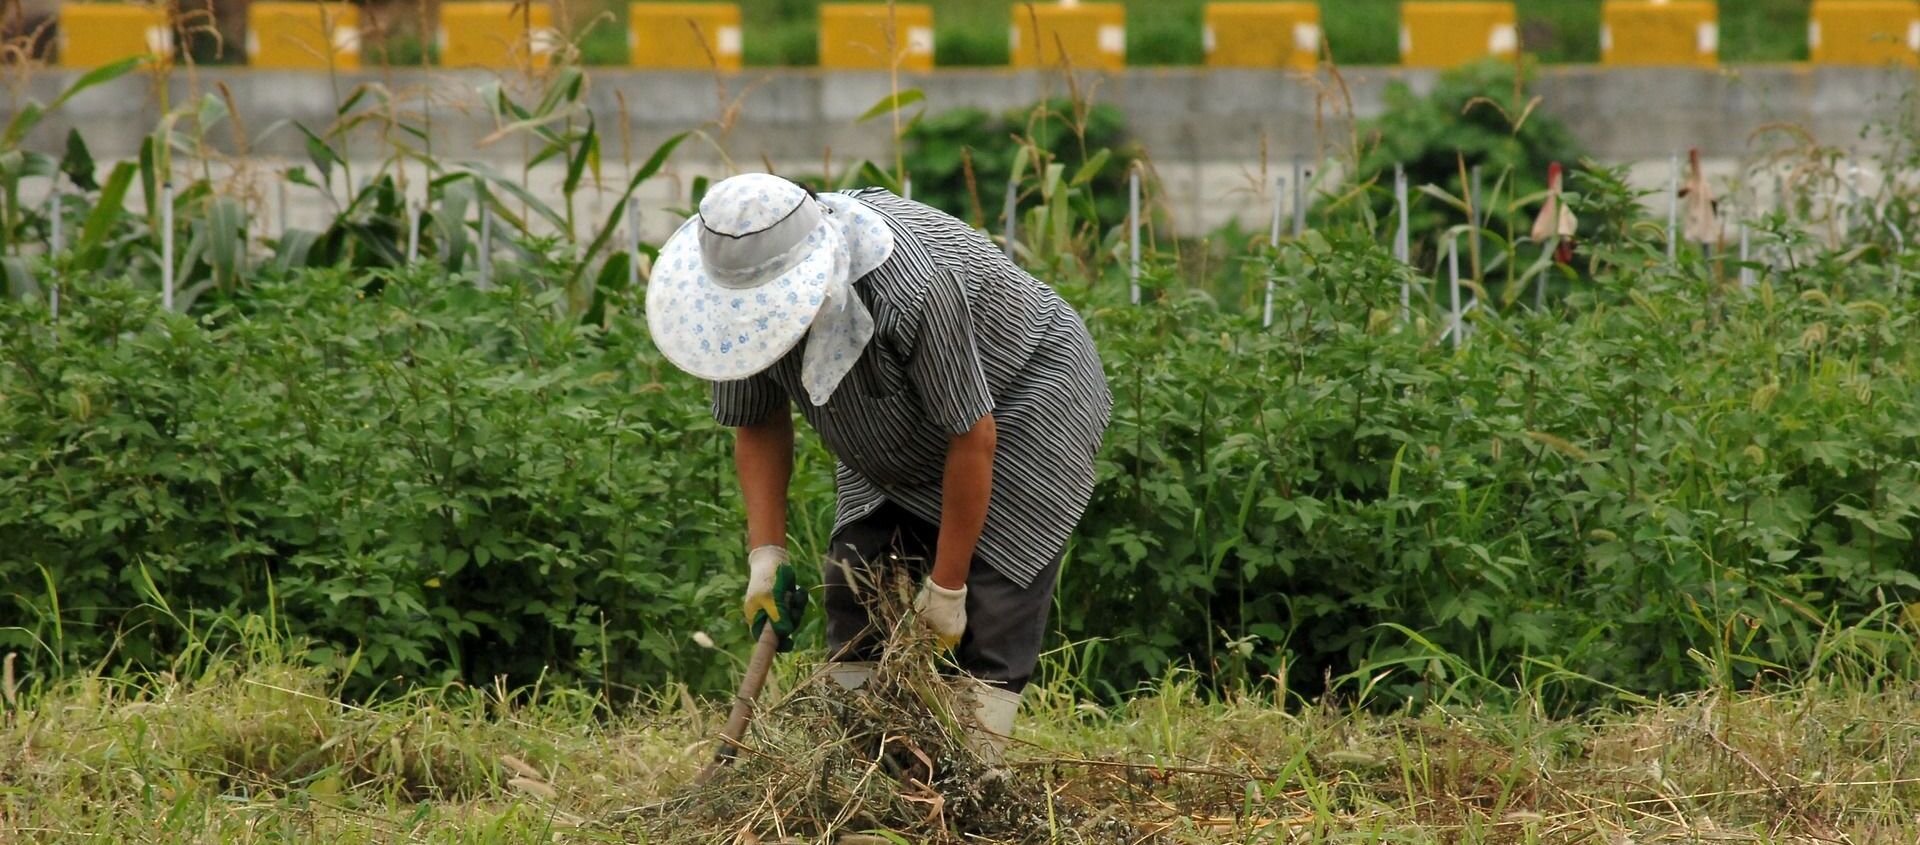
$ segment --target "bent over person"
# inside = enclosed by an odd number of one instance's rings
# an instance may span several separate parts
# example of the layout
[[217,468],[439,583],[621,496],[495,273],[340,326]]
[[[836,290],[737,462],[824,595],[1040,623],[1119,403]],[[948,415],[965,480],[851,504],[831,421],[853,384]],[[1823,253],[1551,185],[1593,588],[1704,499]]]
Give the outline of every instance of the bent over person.
[[958,667],[973,679],[974,747],[999,755],[1040,652],[1060,559],[1092,492],[1094,462],[1113,404],[1091,339],[1078,314],[1049,287],[1019,269],[976,230],[948,215],[880,189],[817,195],[780,177],[749,173],[715,184],[691,219],[662,246],[647,292],[648,321],[655,342],[673,364],[713,384],[713,416],[736,430],[736,463],[745,502],[749,553],[748,619],[781,620],[775,585],[786,563],[786,505],[795,444],[791,408],[796,405],[836,459],[837,517],[823,576],[827,636],[835,681],[855,690],[869,679],[881,637],[868,618],[882,566],[905,565],[921,580],[915,616],[952,650]]

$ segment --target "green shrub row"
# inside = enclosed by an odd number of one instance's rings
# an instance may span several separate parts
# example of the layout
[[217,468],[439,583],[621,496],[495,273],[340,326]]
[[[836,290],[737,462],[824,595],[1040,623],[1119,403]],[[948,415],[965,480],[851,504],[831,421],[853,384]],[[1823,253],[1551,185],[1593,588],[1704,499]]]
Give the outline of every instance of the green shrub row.
[[[1841,662],[1874,671],[1905,657],[1913,634],[1904,608],[1920,597],[1914,529],[1920,505],[1920,366],[1912,304],[1885,291],[1884,264],[1830,258],[1739,292],[1707,263],[1666,266],[1655,243],[1589,245],[1599,276],[1570,293],[1566,315],[1483,307],[1465,350],[1454,352],[1424,316],[1404,325],[1396,312],[1402,283],[1425,287],[1370,240],[1312,235],[1258,264],[1281,281],[1272,330],[1171,282],[1145,307],[1080,290],[1118,402],[1094,501],[1064,571],[1056,622],[1079,680],[1110,694],[1183,663],[1228,684],[1274,674],[1304,689],[1331,677],[1403,665],[1394,690],[1420,696],[1461,676],[1557,682],[1556,695],[1582,702],[1613,689],[1652,694]],[[0,582],[7,584],[0,643],[43,670],[104,660],[154,665],[221,618],[257,613],[353,669],[360,685],[561,673],[618,689],[684,681],[703,691],[724,688],[733,664],[696,643],[695,632],[739,649],[740,527],[726,435],[706,418],[702,387],[662,365],[634,319],[593,326],[558,318],[561,293],[483,292],[433,270],[359,278],[324,270],[257,285],[248,301],[191,317],[159,314],[150,296],[112,282],[78,286],[55,333],[37,303],[7,303],[0,315]],[[802,455],[794,525],[802,555],[822,549],[832,507],[824,456],[810,440]]]
[[1812,670],[1880,671],[1908,665],[1920,584],[1920,349],[1909,341],[1919,315],[1906,297],[1884,295],[1886,265],[1834,260],[1773,277],[1751,293],[1729,288],[1732,267],[1665,266],[1656,244],[1589,245],[1596,263],[1618,268],[1570,286],[1570,314],[1475,311],[1471,341],[1457,354],[1424,316],[1405,328],[1397,315],[1403,282],[1426,301],[1426,285],[1368,241],[1309,238],[1281,259],[1275,327],[1264,332],[1191,293],[1156,307],[1102,309],[1095,321],[1119,407],[1102,459],[1101,486],[1064,574],[1060,620],[1068,641],[1111,638],[1077,664],[1089,677],[1125,683],[1187,661],[1226,681],[1282,676],[1296,689],[1318,689],[1326,677],[1404,667],[1391,686],[1407,695],[1438,695],[1455,682],[1525,684],[1564,701],[1691,690],[1708,679],[1740,685]]
[[6,584],[0,648],[23,651],[32,665],[72,667],[98,659],[157,666],[225,615],[260,614],[288,633],[321,641],[320,655],[352,666],[362,685],[510,675],[530,679],[551,668],[609,684],[656,686],[675,677],[707,690],[723,683],[727,666],[697,652],[691,634],[719,622],[738,587],[739,529],[726,504],[733,482],[722,461],[730,440],[701,413],[701,389],[662,372],[647,341],[630,325],[604,334],[555,318],[559,294],[483,293],[427,273],[395,277],[371,296],[345,273],[326,271],[253,288],[245,312],[223,307],[196,318],[160,313],[152,297],[113,283],[73,292],[55,336],[34,306],[6,305],[0,408],[0,581]]

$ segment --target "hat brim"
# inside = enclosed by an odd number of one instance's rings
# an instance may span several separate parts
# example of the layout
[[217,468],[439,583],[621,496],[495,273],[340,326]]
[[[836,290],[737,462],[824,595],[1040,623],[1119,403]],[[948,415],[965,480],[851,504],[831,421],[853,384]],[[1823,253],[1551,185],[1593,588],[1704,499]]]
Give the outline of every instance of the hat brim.
[[658,349],[678,368],[708,381],[730,381],[748,378],[772,366],[800,342],[819,313],[838,260],[845,260],[846,246],[831,224],[824,222],[806,237],[807,254],[799,263],[775,277],[750,288],[731,288],[716,283],[705,268],[699,243],[700,219],[689,219],[662,247],[649,280],[646,301],[649,330]]

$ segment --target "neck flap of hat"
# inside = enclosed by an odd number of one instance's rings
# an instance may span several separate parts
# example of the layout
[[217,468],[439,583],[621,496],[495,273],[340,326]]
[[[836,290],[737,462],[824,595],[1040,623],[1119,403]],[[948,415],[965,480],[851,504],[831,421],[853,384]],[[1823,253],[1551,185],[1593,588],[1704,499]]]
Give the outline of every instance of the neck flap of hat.
[[809,332],[801,378],[814,406],[825,405],[847,373],[851,371],[873,334],[874,320],[851,283],[882,265],[894,250],[894,236],[885,218],[854,197],[832,192],[820,195],[819,203],[828,209],[827,222],[837,237],[828,238],[836,252],[834,270],[822,308]]

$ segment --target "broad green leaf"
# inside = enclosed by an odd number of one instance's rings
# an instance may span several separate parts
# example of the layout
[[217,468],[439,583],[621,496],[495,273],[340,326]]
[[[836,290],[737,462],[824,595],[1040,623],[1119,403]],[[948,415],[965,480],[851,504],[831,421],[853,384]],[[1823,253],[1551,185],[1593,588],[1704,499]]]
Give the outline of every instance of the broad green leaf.
[[122,161],[115,165],[86,220],[74,249],[74,267],[88,271],[101,269],[104,258],[104,247],[116,224],[125,215],[124,204],[134,178],[141,168],[131,162]]
[[1073,187],[1082,187],[1087,185],[1100,175],[1111,157],[1111,150],[1103,148],[1099,150],[1082,164],[1077,170],[1069,184]]
[[88,147],[78,130],[74,129],[69,131],[66,141],[66,151],[60,165],[60,170],[74,186],[84,191],[98,190],[99,186],[95,179],[95,163]]
[[332,183],[332,172],[335,165],[341,162],[341,158],[329,144],[303,125],[297,122],[293,125],[304,137],[306,150],[309,160],[314,166],[323,184],[330,187]]
[[123,76],[141,64],[144,59],[137,57],[131,57],[94,68],[81,75],[47,106],[43,107],[36,103],[29,102],[10,119],[4,132],[0,134],[0,149],[12,148],[22,141],[47,113],[58,109],[80,93]]
[[909,88],[892,93],[878,101],[857,119],[855,123],[863,123],[869,120],[898,111],[904,107],[925,101],[925,93],[917,88]]

